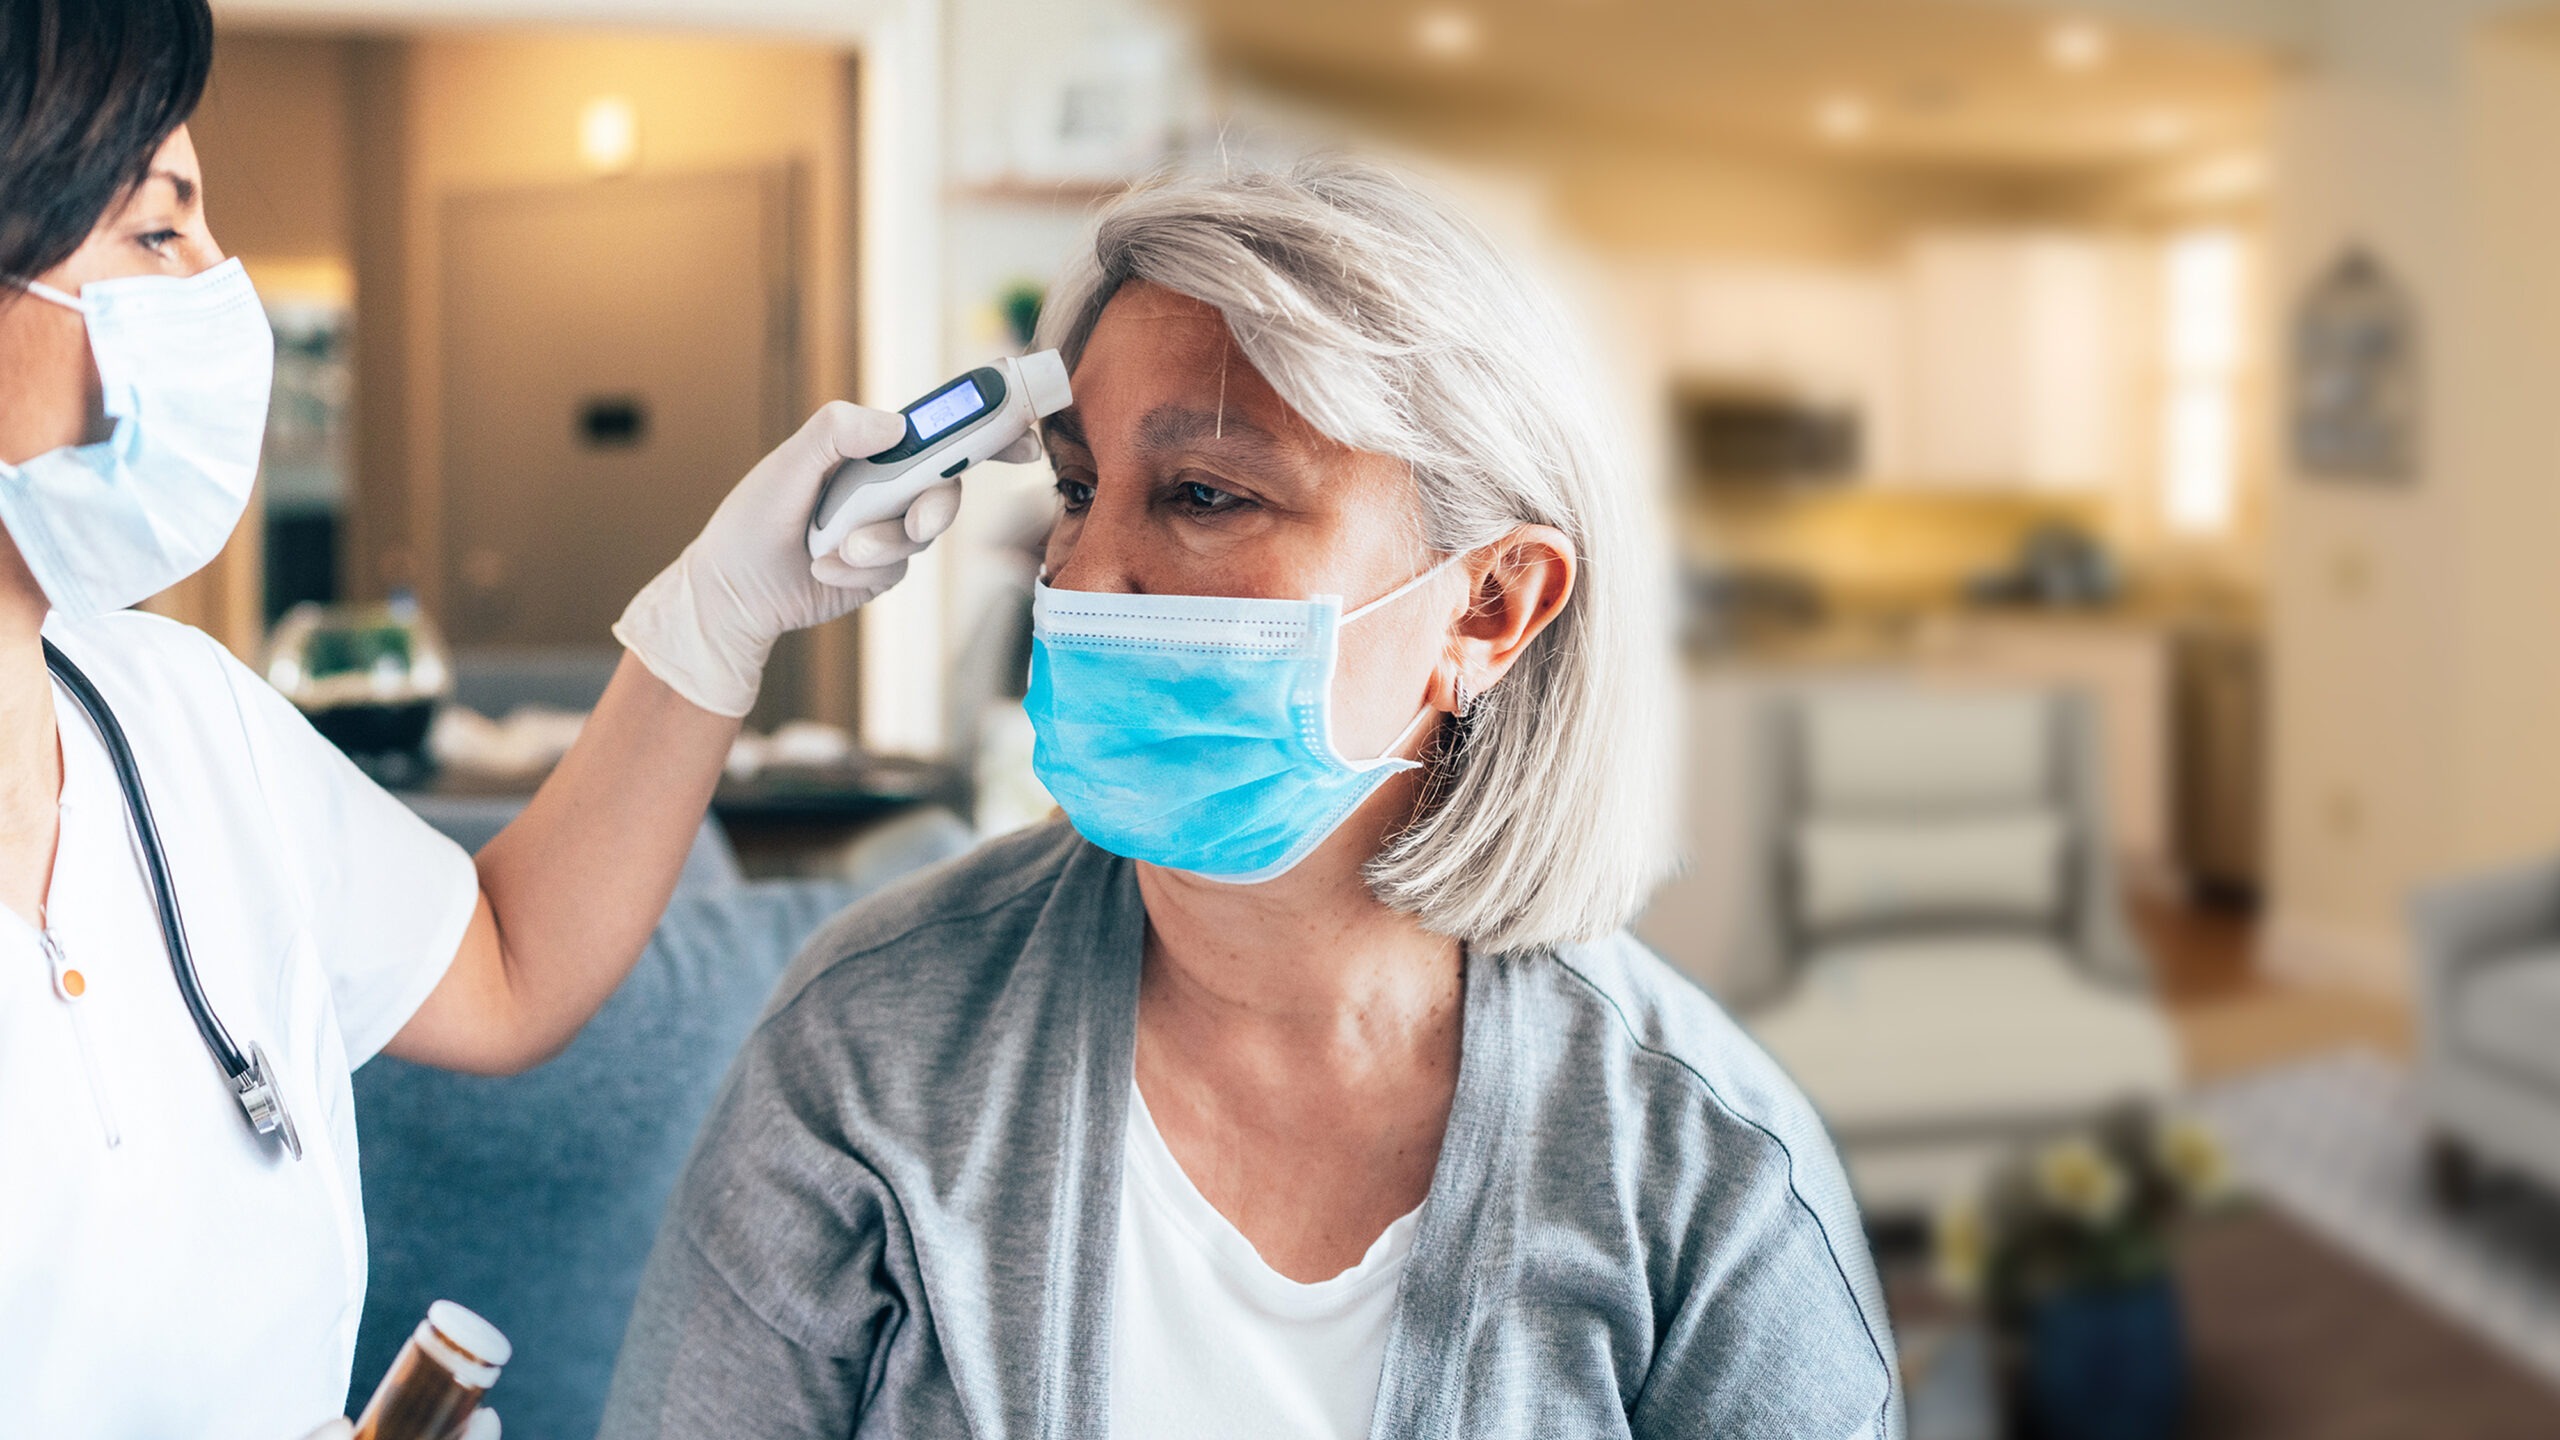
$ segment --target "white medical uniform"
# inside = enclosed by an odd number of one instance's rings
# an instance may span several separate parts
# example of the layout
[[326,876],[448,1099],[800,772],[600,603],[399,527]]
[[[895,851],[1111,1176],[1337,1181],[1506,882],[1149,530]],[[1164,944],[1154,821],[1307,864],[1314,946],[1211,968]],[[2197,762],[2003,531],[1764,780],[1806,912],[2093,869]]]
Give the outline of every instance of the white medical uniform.
[[206,996],[238,1047],[264,1046],[305,1148],[300,1161],[252,1131],[181,1001],[109,756],[77,705],[56,688],[64,768],[60,839],[46,907],[50,932],[86,993],[61,999],[39,932],[0,906],[0,1437],[296,1440],[342,1407],[368,1270],[349,1073],[385,1045],[444,975],[474,911],[478,884],[469,858],[357,771],[281,697],[197,630],[127,611],[45,629],[105,696],[134,749]]

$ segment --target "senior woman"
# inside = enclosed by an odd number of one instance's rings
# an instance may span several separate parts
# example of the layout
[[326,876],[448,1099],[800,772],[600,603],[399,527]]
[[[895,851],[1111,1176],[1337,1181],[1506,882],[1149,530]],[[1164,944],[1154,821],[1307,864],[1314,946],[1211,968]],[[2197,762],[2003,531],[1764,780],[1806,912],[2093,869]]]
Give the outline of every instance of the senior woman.
[[1036,603],[1031,709],[1039,768],[1067,821],[1006,839],[845,914],[800,959],[737,1063],[668,1216],[621,1356],[605,1436],[683,1436],[1894,1436],[1901,1426],[1892,1350],[1872,1267],[1834,1153],[1803,1099],[1712,1003],[1621,932],[1656,874],[1664,795],[1651,536],[1557,323],[1473,230],[1389,174],[1328,160],[1285,173],[1162,183],[1123,199],[1053,298],[1044,325],[1072,368],[1076,403],[1047,426],[1062,508]]

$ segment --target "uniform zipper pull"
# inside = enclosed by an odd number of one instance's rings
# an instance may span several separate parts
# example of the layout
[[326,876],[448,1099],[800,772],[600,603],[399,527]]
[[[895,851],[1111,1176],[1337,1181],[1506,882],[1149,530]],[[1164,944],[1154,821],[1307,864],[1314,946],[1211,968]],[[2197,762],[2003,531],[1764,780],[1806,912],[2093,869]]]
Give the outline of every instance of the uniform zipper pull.
[[52,984],[57,996],[66,1003],[77,1002],[86,994],[87,981],[83,972],[71,966],[60,944],[49,930],[40,932],[40,941],[48,960]]
[[86,1007],[82,1002],[88,992],[88,980],[84,973],[70,963],[64,950],[49,928],[39,932],[41,947],[45,952],[55,994],[69,1009],[75,1041],[105,1142],[111,1150],[121,1146],[120,1128],[108,1096],[86,1020]]

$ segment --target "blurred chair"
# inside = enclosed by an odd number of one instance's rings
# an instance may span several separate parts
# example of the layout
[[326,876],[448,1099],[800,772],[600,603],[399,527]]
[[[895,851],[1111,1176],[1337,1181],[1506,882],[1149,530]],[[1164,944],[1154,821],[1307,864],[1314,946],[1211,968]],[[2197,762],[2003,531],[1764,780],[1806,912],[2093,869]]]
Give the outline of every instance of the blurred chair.
[[[377,1058],[355,1074],[371,1271],[348,1410],[358,1410],[431,1300],[451,1297],[485,1314],[512,1338],[516,1353],[492,1398],[511,1435],[593,1435],[631,1306],[663,1207],[726,1069],[791,957],[830,915],[881,885],[968,847],[966,828],[916,824],[862,855],[855,880],[743,882],[721,832],[706,820],[675,896],[631,976],[559,1058],[518,1077],[472,1077]],[[470,847],[486,840],[521,802],[419,802],[432,821]]]
[[2488,874],[2466,877],[2422,891],[2412,903],[2420,1036],[2417,1092],[2430,1129],[2430,1176],[2440,1196],[2455,1203],[2467,1198],[2483,1165],[2515,1170],[2560,1191],[2560,857]]
[[1973,1186],[2007,1149],[2085,1121],[2115,1103],[2167,1098],[2179,1083],[2176,1037],[2147,992],[2147,968],[2127,929],[2102,819],[2094,716],[2080,697],[2040,691],[1945,690],[1858,683],[1765,696],[1752,725],[1754,796],[1726,998],[1825,1116],[1870,1219],[1905,1219]]

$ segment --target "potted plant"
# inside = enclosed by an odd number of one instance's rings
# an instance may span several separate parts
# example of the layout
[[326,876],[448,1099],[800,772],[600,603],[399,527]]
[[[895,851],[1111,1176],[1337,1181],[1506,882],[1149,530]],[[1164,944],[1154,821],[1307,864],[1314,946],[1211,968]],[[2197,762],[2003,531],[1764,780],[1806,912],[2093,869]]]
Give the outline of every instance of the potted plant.
[[2171,1263],[2174,1238],[2187,1219],[2221,1202],[2231,1190],[2228,1159],[2218,1139],[2200,1123],[2130,1106],[2077,1133],[2015,1156],[1995,1172],[1981,1193],[1949,1207],[1938,1219],[1935,1253],[1941,1284],[1983,1306],[2009,1358],[2013,1392],[2028,1433],[2040,1440],[2164,1440],[2174,1433],[2187,1390],[2184,1333]]

